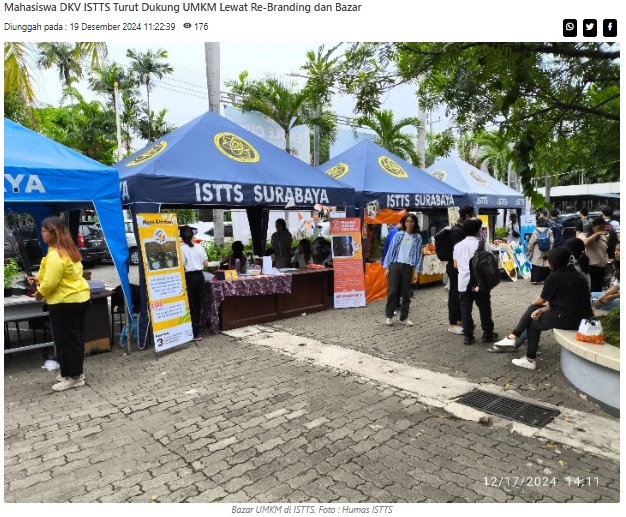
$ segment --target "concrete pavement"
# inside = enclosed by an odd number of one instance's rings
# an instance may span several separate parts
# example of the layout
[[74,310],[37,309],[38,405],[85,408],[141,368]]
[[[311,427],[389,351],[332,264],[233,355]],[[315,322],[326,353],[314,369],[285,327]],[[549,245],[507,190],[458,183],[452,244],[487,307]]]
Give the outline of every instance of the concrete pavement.
[[[410,309],[414,327],[384,326],[383,301],[364,308],[319,313],[216,336],[156,356],[152,349],[125,355],[123,349],[86,358],[87,387],[54,394],[50,389],[55,374],[42,370],[43,359],[36,354],[5,358],[5,465],[4,476],[5,502],[227,502],[225,513],[232,513],[231,503],[299,503],[538,502],[619,502],[619,422],[569,387],[558,370],[558,346],[548,332],[542,340],[538,371],[516,369],[510,362],[514,354],[485,354],[486,345],[462,346],[462,338],[446,332],[445,294],[440,285],[417,290]],[[453,394],[476,386],[563,409],[562,419],[541,431],[454,407]],[[539,288],[519,282],[501,284],[493,293],[496,330],[507,333]]]

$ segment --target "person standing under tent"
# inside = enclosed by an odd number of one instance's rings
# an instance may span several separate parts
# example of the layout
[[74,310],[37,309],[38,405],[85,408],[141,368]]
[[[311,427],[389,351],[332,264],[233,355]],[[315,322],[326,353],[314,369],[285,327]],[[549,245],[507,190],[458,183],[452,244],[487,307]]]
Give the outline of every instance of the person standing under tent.
[[293,237],[287,228],[285,220],[281,218],[277,219],[275,224],[276,230],[271,237],[271,246],[275,253],[275,262],[276,268],[286,268],[292,256],[292,247]]
[[193,243],[194,229],[188,226],[182,226],[180,229],[180,236],[183,241],[181,247],[184,261],[185,277],[193,331],[193,340],[198,341],[202,339],[200,332],[200,319],[202,295],[204,284],[203,268],[208,268],[208,258],[206,252],[202,246]]
[[80,252],[72,239],[66,224],[60,217],[52,216],[43,220],[41,226],[42,239],[48,246],[48,253],[42,260],[37,277],[28,277],[29,284],[37,286],[34,296],[36,300],[46,300],[48,307],[50,321],[56,349],[57,359],[60,365],[60,372],[57,378],[58,383],[51,386],[55,392],[85,386],[84,368],[85,344],[85,312],[90,299],[90,288],[88,283],[83,277],[83,269]]
[[521,235],[520,230],[517,213],[512,211],[509,216],[510,220],[506,227],[507,233],[507,241],[509,244],[513,242],[519,242]]
[[387,296],[387,302],[385,307],[386,325],[392,325],[398,299],[402,300],[400,310],[400,324],[407,326],[414,326],[408,318],[409,308],[411,301],[410,293],[412,285],[413,267],[418,274],[422,272],[422,241],[419,230],[416,214],[409,213],[402,218],[401,223],[402,227],[394,236],[382,264],[385,269],[388,281]]

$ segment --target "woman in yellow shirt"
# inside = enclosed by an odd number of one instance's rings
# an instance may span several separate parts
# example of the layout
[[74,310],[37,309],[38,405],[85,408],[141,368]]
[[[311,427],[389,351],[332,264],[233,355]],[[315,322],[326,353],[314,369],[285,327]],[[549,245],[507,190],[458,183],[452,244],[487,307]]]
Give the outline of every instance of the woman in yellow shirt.
[[49,316],[56,348],[57,358],[60,365],[60,374],[57,378],[59,382],[51,387],[55,391],[61,391],[85,385],[83,366],[85,350],[84,329],[85,310],[90,297],[90,288],[83,276],[80,251],[72,240],[67,226],[61,218],[54,216],[45,219],[41,224],[42,239],[48,246],[48,252],[41,262],[38,277],[28,277],[29,283],[36,285],[35,299],[40,300],[45,299],[48,306]]

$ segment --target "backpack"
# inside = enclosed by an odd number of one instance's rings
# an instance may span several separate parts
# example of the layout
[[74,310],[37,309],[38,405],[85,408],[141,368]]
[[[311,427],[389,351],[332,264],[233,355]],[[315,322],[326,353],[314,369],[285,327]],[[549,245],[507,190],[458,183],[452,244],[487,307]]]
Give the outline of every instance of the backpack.
[[618,241],[616,232],[613,226],[612,226],[608,220],[605,225],[605,230],[607,233],[607,253],[609,258],[614,260],[615,256],[615,251]]
[[[547,231],[542,232],[538,231],[537,230],[538,235],[537,240],[538,249],[543,252],[548,252],[550,249],[550,245],[549,232]],[[556,246],[556,242],[555,240],[555,244]]]
[[554,221],[548,221],[548,226],[552,231],[554,238],[554,246],[562,246],[563,242],[562,226]]
[[470,261],[470,270],[474,280],[473,285],[478,285],[478,291],[484,293],[488,293],[500,283],[500,273],[497,261],[493,253],[485,250],[485,241],[480,241],[478,248]]
[[451,227],[445,227],[437,233],[434,237],[435,247],[435,251],[437,256],[440,261],[444,261],[451,262],[453,259],[453,247],[451,241],[451,237],[452,231]]

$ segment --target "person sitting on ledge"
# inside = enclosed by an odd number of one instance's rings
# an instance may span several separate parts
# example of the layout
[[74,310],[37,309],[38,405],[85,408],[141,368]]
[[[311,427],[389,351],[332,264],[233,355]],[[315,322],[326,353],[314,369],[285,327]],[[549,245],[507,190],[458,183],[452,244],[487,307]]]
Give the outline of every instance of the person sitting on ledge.
[[537,366],[536,355],[540,337],[542,331],[552,329],[577,330],[582,319],[591,317],[592,313],[588,287],[586,280],[574,267],[575,262],[570,250],[562,246],[551,249],[548,253],[547,258],[551,272],[546,279],[541,294],[535,299],[524,313],[512,333],[503,339],[495,343],[494,347],[503,348],[513,348],[517,338],[527,331],[527,352],[524,357],[512,360],[514,365],[528,369],[535,370]]
[[244,246],[242,241],[233,241],[231,249],[231,254],[229,255],[220,262],[220,268],[229,270],[236,269],[236,261],[239,260],[240,261],[239,266],[238,273],[245,272],[247,269],[247,260],[246,256],[244,252]]

